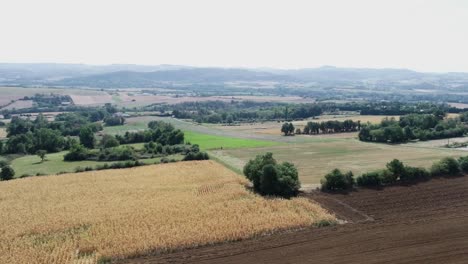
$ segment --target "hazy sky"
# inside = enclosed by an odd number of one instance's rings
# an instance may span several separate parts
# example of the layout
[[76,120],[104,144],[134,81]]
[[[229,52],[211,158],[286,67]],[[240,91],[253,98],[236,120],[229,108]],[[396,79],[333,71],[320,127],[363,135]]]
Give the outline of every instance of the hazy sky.
[[424,71],[468,71],[468,1],[446,0],[429,1],[419,0],[330,0],[316,1],[283,0],[165,0],[0,0],[0,62],[61,62],[99,64],[123,63],[146,64],[182,64],[200,66],[224,66],[298,68],[331,65],[346,67],[408,68]]

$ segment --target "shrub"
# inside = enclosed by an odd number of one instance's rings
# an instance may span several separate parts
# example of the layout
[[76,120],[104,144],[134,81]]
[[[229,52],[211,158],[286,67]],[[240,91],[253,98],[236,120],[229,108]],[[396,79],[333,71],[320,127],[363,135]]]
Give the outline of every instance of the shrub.
[[7,165],[2,168],[0,174],[0,180],[4,180],[4,181],[13,179],[15,172],[11,167]]
[[379,171],[379,172],[382,183],[383,184],[387,185],[396,183],[396,182],[398,179],[398,175],[394,173],[387,169],[386,169]]
[[344,174],[338,169],[334,169],[334,170],[326,175],[325,176],[321,181],[322,186],[322,190],[332,191],[343,190],[347,190],[352,188],[355,182],[352,172],[350,171]]
[[377,172],[371,172],[362,174],[361,176],[357,177],[356,182],[357,180],[357,185],[364,187],[374,187],[381,186],[383,182],[382,178],[382,174],[380,172],[376,171]]
[[73,145],[68,153],[64,155],[64,160],[67,161],[80,161],[85,160],[88,158],[89,152],[83,145]]
[[387,169],[395,176],[395,181],[397,180],[399,176],[401,176],[404,172],[405,168],[402,162],[397,159],[395,159],[390,162],[386,164]]
[[8,162],[4,160],[0,160],[0,169],[8,165],[10,164]]
[[468,173],[468,156],[464,156],[466,157],[460,157],[458,160],[460,168],[462,172]]
[[113,136],[112,135],[104,134],[100,142],[101,147],[106,148],[111,148],[116,147],[120,145],[119,141]]
[[209,159],[209,155],[205,152],[190,152],[188,153],[187,153],[183,160],[185,161],[196,160],[207,160]]
[[431,174],[434,176],[452,176],[457,174],[460,173],[460,166],[457,160],[451,157],[447,157],[445,158],[444,158],[438,162],[434,163],[431,168]]
[[426,169],[422,168],[406,166],[405,165],[404,172],[400,177],[400,181],[403,182],[413,182],[417,181],[426,180],[430,178],[430,174]]

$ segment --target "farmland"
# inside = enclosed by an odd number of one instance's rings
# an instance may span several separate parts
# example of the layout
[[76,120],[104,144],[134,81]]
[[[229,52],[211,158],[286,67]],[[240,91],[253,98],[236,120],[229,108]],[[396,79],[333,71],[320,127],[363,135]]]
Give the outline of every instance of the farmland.
[[[84,160],[86,161],[76,161],[70,162],[64,161],[64,156],[68,151],[62,151],[62,152],[47,154],[45,162],[41,162],[41,160],[38,156],[34,155],[28,155],[17,158],[11,161],[11,165],[15,171],[17,177],[24,175],[34,175],[38,174],[43,175],[48,175],[66,172],[74,172],[76,168],[95,167],[106,163],[109,164],[114,162]],[[152,164],[160,161],[160,158],[152,158],[150,159],[142,159],[141,161],[147,164]],[[182,159],[182,155],[172,155],[167,158],[179,160]]]
[[165,253],[178,249],[249,238],[281,230],[311,227],[318,222],[335,221],[334,217],[308,198],[280,199],[265,199],[245,189],[246,180],[212,161],[195,161],[124,169],[28,178],[0,183],[0,254],[0,263],[96,263],[100,261]]
[[[231,126],[221,125],[207,125],[222,130],[243,133],[250,133],[270,135],[281,135],[281,127],[282,123],[276,122],[255,122],[251,123],[242,123],[238,125]],[[373,115],[365,116],[353,114],[344,114],[342,115],[324,115],[320,116],[315,119],[311,119],[300,121],[293,121],[294,126],[303,130],[304,126],[310,121],[316,122],[329,121],[339,121],[341,122],[348,119],[352,120],[356,122],[359,121],[363,124],[368,122],[374,124],[379,123],[384,118],[394,118],[398,120],[400,116],[385,116]],[[338,136],[343,136],[341,135],[335,135]]]
[[237,138],[214,135],[204,134],[196,132],[190,131],[185,131],[184,133],[186,141],[193,144],[197,144],[203,149],[221,149],[244,148],[249,148],[264,147],[275,146],[281,143],[270,141],[266,141],[250,139]]
[[335,212],[340,219],[345,219],[350,223],[329,228],[309,229],[283,234],[279,234],[227,244],[179,252],[157,257],[142,258],[119,262],[129,264],[143,263],[147,264],[184,263],[214,264],[219,263],[279,263],[350,263],[354,264],[368,263],[372,264],[383,263],[414,263],[418,264],[437,263],[465,263],[468,252],[466,245],[468,237],[468,176],[449,179],[439,179],[413,186],[396,186],[383,190],[364,189],[348,194],[314,194],[309,197],[318,201],[324,206]]
[[318,184],[321,178],[327,173],[336,168],[347,171],[350,170],[357,174],[379,169],[384,168],[386,163],[395,158],[402,160],[410,165],[428,167],[435,161],[443,157],[450,156],[457,157],[467,155],[466,151],[460,150],[437,148],[417,147],[410,144],[402,145],[392,145],[369,143],[361,142],[355,139],[331,139],[318,140],[313,143],[292,143],[282,146],[276,146],[260,148],[237,149],[217,151],[218,156],[231,156],[244,162],[236,166],[242,166],[245,162],[259,154],[267,152],[272,152],[276,158],[281,161],[289,161],[294,163],[298,168],[301,181],[305,184]]

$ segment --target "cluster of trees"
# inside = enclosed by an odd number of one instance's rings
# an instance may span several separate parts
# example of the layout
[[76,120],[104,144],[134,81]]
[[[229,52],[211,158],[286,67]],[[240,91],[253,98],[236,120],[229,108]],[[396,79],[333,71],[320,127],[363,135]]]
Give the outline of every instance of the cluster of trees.
[[92,111],[87,113],[67,113],[59,114],[52,123],[40,113],[35,120],[20,118],[22,117],[13,117],[7,127],[7,135],[8,139],[5,146],[1,148],[4,153],[10,153],[33,154],[40,150],[44,150],[49,153],[60,151],[64,149],[69,149],[72,145],[77,143],[76,135],[82,144],[89,148],[93,148],[95,143],[94,134],[96,132],[102,130],[102,125],[96,122],[103,116],[100,111]]
[[106,126],[114,126],[123,125],[125,122],[125,118],[121,116],[113,115],[115,116],[111,116],[104,118],[104,122]]
[[73,103],[73,101],[69,95],[62,95],[56,94],[50,93],[52,94],[36,94],[33,96],[26,96],[22,99],[25,100],[31,100],[37,105],[35,106],[43,108],[46,107],[55,107],[67,104],[69,104]]
[[468,156],[458,158],[447,157],[433,164],[429,170],[423,168],[404,165],[401,161],[395,159],[386,164],[386,168],[381,170],[365,173],[359,176],[355,180],[351,171],[344,173],[337,169],[335,169],[324,177],[321,182],[323,191],[344,191],[352,189],[355,185],[362,187],[379,187],[396,184],[397,183],[414,183],[428,180],[433,177],[453,176],[462,173],[468,173]]
[[152,142],[159,143],[163,145],[171,145],[182,144],[184,141],[184,135],[182,131],[178,129],[175,129],[173,125],[169,123],[160,121],[152,121],[148,123],[148,130],[141,131],[135,132],[127,132],[123,135],[116,135],[116,139],[118,140],[120,144],[126,144],[137,143]]
[[335,121],[310,122],[307,123],[302,132],[304,134],[317,134],[324,133],[322,134],[330,133],[334,133],[349,132],[358,131],[361,129],[361,125],[360,121],[356,121],[350,120],[339,121],[335,120]]
[[383,119],[381,123],[377,125],[367,125],[362,127],[359,134],[359,139],[362,141],[366,141],[390,143],[399,143],[417,139],[422,141],[426,140],[447,138],[463,136],[467,132],[467,127],[458,119],[443,119],[443,115],[441,116],[433,114],[411,114],[401,117],[399,121],[398,121],[393,118],[389,119],[387,118]]
[[293,164],[288,162],[284,162],[280,164],[274,159],[272,153],[267,153],[263,155],[259,155],[254,159],[249,161],[244,167],[243,171],[245,176],[253,183],[253,187],[255,191],[263,195],[275,195],[285,197],[290,197],[296,195],[298,192],[300,187],[300,183],[297,170]]
[[[183,132],[175,128],[169,123],[158,121],[153,121],[148,124],[148,130],[137,132],[128,132],[123,135],[103,135],[98,145],[100,150],[92,150],[96,144],[94,134],[91,130],[84,128],[80,134],[80,144],[75,144],[70,147],[70,151],[64,156],[64,161],[98,160],[101,161],[111,161],[134,160],[157,157],[162,156],[162,157],[173,154],[185,154],[185,160],[202,160],[210,158],[205,152],[201,152],[198,145],[194,145],[184,144],[184,137]],[[121,146],[121,144],[138,143],[144,142],[144,148],[139,150],[129,146]]]
[[282,125],[281,130],[281,132],[284,133],[285,136],[292,135],[294,134],[295,130],[295,128],[293,124],[291,123],[286,122]]

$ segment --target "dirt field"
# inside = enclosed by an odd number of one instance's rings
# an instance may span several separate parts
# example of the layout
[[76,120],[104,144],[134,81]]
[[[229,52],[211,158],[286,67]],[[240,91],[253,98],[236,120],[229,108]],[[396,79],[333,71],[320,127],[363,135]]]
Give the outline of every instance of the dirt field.
[[463,109],[468,108],[468,104],[462,103],[448,103],[449,105],[456,108]]
[[131,260],[121,263],[134,264],[195,263],[202,264],[267,263],[274,264],[293,263],[297,264],[316,263],[348,264],[377,263],[407,264],[466,263],[468,259],[468,177],[447,179],[438,179],[412,186],[400,186],[390,187],[383,190],[362,190],[346,195],[312,194],[311,198],[317,200],[348,222],[347,224],[317,229],[307,229],[295,232],[275,235],[238,242],[194,249],[155,257],[148,257]]

